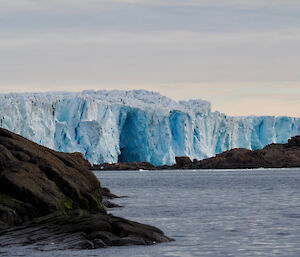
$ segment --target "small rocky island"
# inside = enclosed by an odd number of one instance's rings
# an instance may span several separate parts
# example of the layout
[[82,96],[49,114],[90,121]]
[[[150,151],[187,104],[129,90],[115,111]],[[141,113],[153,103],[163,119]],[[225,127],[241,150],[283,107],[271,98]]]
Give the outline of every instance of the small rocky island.
[[110,246],[133,245],[149,245],[157,243],[172,241],[162,231],[154,227],[131,221],[108,214],[104,205],[103,198],[117,197],[107,189],[101,187],[100,183],[93,173],[89,171],[90,163],[84,159],[80,153],[67,153],[57,152],[32,142],[5,129],[0,129],[0,247],[4,247],[29,245],[35,249],[45,250],[72,249],[90,249]]
[[253,151],[248,149],[241,148],[237,148],[218,154],[214,157],[202,160],[192,160],[187,156],[179,157],[175,157],[176,164],[172,165],[154,166],[151,163],[143,162],[123,163],[94,165],[91,169],[98,170],[137,170],[141,169],[148,170],[156,170],[167,169],[171,170],[178,169],[242,169],[265,168],[283,168],[300,167],[300,136],[295,136],[288,140],[287,144],[275,144],[275,143],[268,145],[262,149]]
[[273,143],[268,145],[262,149],[257,150],[253,151],[248,149],[238,148],[223,152],[215,157],[195,162],[191,166],[195,169],[237,169],[270,168],[285,168],[300,167],[300,136],[295,136],[288,140],[287,144],[277,144]]

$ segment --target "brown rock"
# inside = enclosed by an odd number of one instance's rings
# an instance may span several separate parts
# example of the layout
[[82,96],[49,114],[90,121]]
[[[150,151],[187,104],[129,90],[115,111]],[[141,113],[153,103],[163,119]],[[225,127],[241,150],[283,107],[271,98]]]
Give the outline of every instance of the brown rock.
[[[19,224],[29,219],[47,214],[56,211],[64,211],[79,208],[87,210],[93,210],[105,213],[105,210],[101,202],[102,201],[101,188],[98,179],[88,169],[88,164],[81,154],[77,153],[70,154],[57,152],[34,143],[22,137],[1,128],[0,130],[0,208],[9,218],[2,220],[3,222],[7,221],[9,225]],[[11,209],[15,213],[12,216]]]
[[107,214],[102,201],[102,197],[113,198],[118,197],[105,188],[101,188],[100,183],[93,173],[89,170],[90,164],[77,152],[72,154],[57,152],[34,143],[22,137],[0,128],[0,247],[15,245],[26,245],[39,250],[82,249],[89,249],[108,246],[134,244],[172,241],[156,228],[113,216]]
[[192,163],[191,159],[187,156],[182,156],[180,157],[175,157],[176,164],[179,168],[188,167],[192,164]]
[[262,149],[253,151],[246,149],[233,149],[219,154],[215,157],[207,159],[197,162],[194,166],[194,168],[201,169],[231,169],[258,168],[262,167],[267,168],[281,168],[296,167],[300,167],[300,136],[297,136],[290,139],[287,144],[272,144],[268,145]]
[[155,166],[150,163],[146,162],[133,162],[129,163],[123,162],[119,162],[121,163],[112,163],[114,164],[105,163],[98,165],[94,165],[89,169],[94,170],[153,170],[157,169]]

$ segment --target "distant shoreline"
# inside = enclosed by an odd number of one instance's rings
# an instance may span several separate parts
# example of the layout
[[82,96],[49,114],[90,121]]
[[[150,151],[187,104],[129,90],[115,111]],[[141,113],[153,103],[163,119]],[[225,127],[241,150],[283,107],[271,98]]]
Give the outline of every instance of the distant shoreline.
[[216,157],[209,158],[202,160],[192,160],[187,156],[175,157],[176,164],[171,165],[155,166],[147,162],[136,162],[128,163],[122,162],[113,164],[103,163],[105,164],[94,165],[89,169],[94,170],[169,170],[202,169],[248,169],[271,168],[295,168],[300,167],[300,136],[295,136],[288,140],[287,144],[272,144],[268,145],[262,149],[254,151],[242,148],[236,148],[216,155]]

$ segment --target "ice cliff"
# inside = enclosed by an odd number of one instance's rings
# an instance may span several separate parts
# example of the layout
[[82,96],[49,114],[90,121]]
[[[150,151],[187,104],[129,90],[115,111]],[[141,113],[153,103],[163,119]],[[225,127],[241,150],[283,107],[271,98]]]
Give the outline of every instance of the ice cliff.
[[284,143],[291,137],[300,134],[300,118],[266,116],[262,117],[251,116],[247,117],[230,117],[218,112],[211,112],[210,103],[202,100],[194,100],[177,102],[160,94],[141,90],[131,91],[107,91],[85,91],[78,93],[46,93],[0,94],[0,109],[1,127],[8,129],[38,143],[59,151],[72,152],[79,151],[92,163],[114,162],[121,161],[146,161],[157,165],[174,163],[174,157],[186,155],[192,158],[201,159],[212,156],[225,150],[240,147],[256,150],[270,143]]

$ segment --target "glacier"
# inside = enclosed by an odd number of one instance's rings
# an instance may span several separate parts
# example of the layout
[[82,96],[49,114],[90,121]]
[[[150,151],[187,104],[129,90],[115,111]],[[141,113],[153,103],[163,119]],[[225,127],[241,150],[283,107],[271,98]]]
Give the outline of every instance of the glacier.
[[0,94],[0,119],[2,127],[55,150],[67,152],[81,152],[91,163],[96,164],[107,162],[112,163],[120,161],[146,161],[155,165],[170,164],[175,163],[175,156],[188,156],[192,159],[201,159],[214,156],[219,153],[234,148],[246,148],[254,150],[259,149],[270,143],[284,143],[291,137],[300,134],[300,118],[287,117],[261,116],[234,117],[218,112],[212,112],[210,103],[203,100],[176,101],[157,93],[143,90],[121,91],[116,90],[110,91],[103,90],[99,91],[88,90],[90,91],[76,92],[18,93]]

